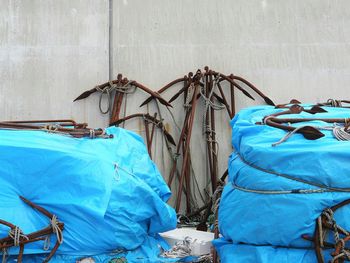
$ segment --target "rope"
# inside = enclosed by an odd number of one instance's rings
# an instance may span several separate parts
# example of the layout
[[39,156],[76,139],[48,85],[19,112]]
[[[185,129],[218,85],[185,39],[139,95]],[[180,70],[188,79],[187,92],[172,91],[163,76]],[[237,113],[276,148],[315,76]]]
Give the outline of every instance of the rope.
[[48,234],[45,238],[43,248],[43,250],[48,251],[49,250],[51,241],[50,242],[50,237]]
[[329,99],[327,100],[327,104],[328,104],[332,107],[342,107],[342,103],[341,100]]
[[119,165],[116,163],[114,164],[115,170],[115,175],[118,175],[116,176],[115,177],[116,181],[119,181],[120,179],[120,175],[118,169],[119,169]]
[[337,260],[341,258],[342,258],[348,261],[350,260],[350,253],[347,251],[343,249],[343,252],[334,257],[333,258],[331,261],[331,263],[338,262]]
[[191,237],[187,236],[184,239],[184,240],[176,242],[176,243],[169,251],[165,251],[162,253],[162,257],[171,258],[183,258],[191,255],[192,250],[191,248],[191,244],[192,244],[197,240],[193,240]]
[[[122,86],[116,86],[115,90],[121,93],[128,94],[132,94],[136,92],[136,86],[134,86],[131,84],[135,81],[131,80],[129,80],[127,83]],[[132,87],[133,89],[130,92],[130,90]]]
[[211,98],[214,92],[214,90],[217,84],[217,81],[215,81],[215,83],[211,91],[210,92],[208,97],[203,93],[203,89],[201,87],[200,92],[200,94],[203,99],[204,99],[205,103],[205,108],[208,109],[210,107],[214,109],[215,110],[221,110],[226,108],[226,106],[221,104],[217,104],[212,101],[211,102]]
[[289,132],[282,138],[277,142],[273,143],[272,146],[274,147],[286,141],[292,136],[300,130],[304,128],[305,127],[307,126],[301,126],[294,129],[294,130]]
[[319,232],[320,247],[324,247],[324,241],[326,234],[327,230],[323,231],[322,222],[322,218],[320,215],[317,219],[317,225]]
[[2,259],[2,263],[6,263],[7,261],[8,252],[7,248],[3,248],[2,251],[3,254]]
[[62,244],[63,242],[63,236],[62,231],[59,226],[58,224],[59,222],[56,215],[53,215],[52,219],[51,220],[51,227],[53,231],[53,233],[55,233],[57,238],[57,242],[58,240],[59,244]]
[[216,156],[216,159],[219,151],[219,146],[220,146],[218,141],[217,140],[213,140],[211,136],[212,133],[215,134],[215,133],[213,130],[212,132],[210,135],[209,137],[208,135],[207,142],[211,143],[215,143],[216,145],[216,149],[214,152],[213,147],[209,147],[211,148],[211,152]]
[[[109,86],[104,87],[103,89],[98,86],[95,87],[96,90],[100,92],[99,105],[100,112],[103,114],[108,114],[106,113],[110,112],[111,106],[111,94],[113,91],[117,91],[121,93],[128,94],[134,93],[136,91],[136,87],[134,85],[132,91],[129,91],[130,88],[133,81],[129,80],[125,85],[121,86],[119,86],[111,81],[109,81]],[[108,105],[107,110],[103,111],[102,106],[102,98],[105,93],[107,96],[108,101]]]
[[213,212],[215,216],[218,210],[221,199],[221,194],[224,188],[224,187],[220,185],[221,186],[218,186],[212,196],[212,212]]
[[58,130],[59,126],[57,125],[46,125],[43,127],[43,131],[44,130],[49,133],[56,133]]
[[90,137],[90,139],[94,139],[96,137],[95,132],[95,130],[94,129],[90,129],[89,131]]
[[242,162],[251,167],[255,169],[266,173],[271,174],[285,178],[291,180],[303,183],[309,185],[313,186],[327,190],[331,192],[350,192],[350,188],[344,188],[330,187],[319,183],[306,180],[299,178],[296,177],[291,175],[279,173],[274,171],[262,168],[256,165],[252,164],[248,162],[237,152],[237,156],[241,159]]
[[181,154],[175,152],[175,153],[172,154],[172,158],[175,162],[176,161],[180,158]]
[[204,88],[200,88],[200,90],[199,91],[201,96],[205,102],[205,106],[203,118],[203,134],[207,133],[208,131],[210,134],[210,125],[209,127],[205,124],[206,122],[207,113],[210,107],[211,108],[215,110],[222,110],[226,108],[226,106],[222,104],[217,104],[212,101],[211,100],[212,97],[217,86],[218,82],[220,78],[220,74],[219,74],[215,77],[213,86],[208,95],[208,98],[204,93]]
[[[190,94],[194,93],[193,94],[195,93],[191,91],[195,90],[194,89],[194,85],[195,84],[191,83],[188,89],[188,91],[186,99],[183,106],[184,106],[185,110],[188,111],[190,110],[192,106],[191,103]],[[195,97],[194,99],[196,99]]]
[[264,190],[250,189],[242,187],[239,186],[234,183],[232,183],[233,188],[237,189],[238,190],[251,193],[264,194],[272,195],[277,194],[308,194],[319,193],[330,192],[330,191],[323,189],[303,189],[283,190]]
[[[310,126],[312,127],[319,130],[331,130],[335,138],[339,141],[350,141],[350,133],[348,130],[347,126],[350,120],[346,118],[344,121],[345,122],[345,126],[344,127],[340,126],[335,123],[333,127],[325,126],[326,127],[316,126]],[[274,147],[279,145],[285,142],[292,136],[300,130],[307,126],[300,126],[289,132],[277,142],[273,143],[272,146]],[[265,124],[267,119],[271,118],[271,115],[263,120],[264,125]]]
[[[110,111],[111,105],[111,98],[110,94],[113,89],[114,89],[114,85],[116,86],[116,84],[112,84],[113,85],[112,87],[110,83],[110,86],[108,86],[102,89],[98,86],[95,87],[95,89],[101,93],[99,99],[99,109],[102,114],[106,114]],[[108,101],[108,106],[106,110],[104,111],[103,112],[102,105],[102,98],[104,93],[106,93]]]
[[155,125],[157,127],[163,131],[165,130],[165,128],[162,121],[163,121],[161,118],[159,122],[158,122],[151,120],[153,119],[149,119],[146,117],[147,115],[146,113],[142,115],[142,118],[149,123],[151,123]]
[[9,234],[8,232],[9,237],[11,237],[12,238],[14,242],[14,246],[19,246],[20,244],[21,238],[24,239],[29,240],[29,238],[25,235],[24,235],[22,231],[19,227],[15,226],[17,227],[10,229]]
[[[345,230],[337,224],[334,218],[334,212],[331,208],[326,208],[318,219],[318,224],[321,224],[321,229],[322,227],[322,215],[326,220],[326,224],[330,225],[334,232],[334,239],[336,246],[337,247],[339,243],[341,248],[338,255],[334,254],[332,259],[331,262],[338,262],[338,259],[343,258],[341,259],[349,260],[350,258],[350,254],[349,252],[345,250],[345,240],[340,238],[340,236],[339,231],[340,231],[347,236],[349,236],[349,232]],[[323,244],[323,240],[322,238],[320,244],[324,245]]]
[[345,127],[335,126],[332,131],[333,131],[333,134],[335,138],[339,141],[350,141],[350,131],[349,133]]

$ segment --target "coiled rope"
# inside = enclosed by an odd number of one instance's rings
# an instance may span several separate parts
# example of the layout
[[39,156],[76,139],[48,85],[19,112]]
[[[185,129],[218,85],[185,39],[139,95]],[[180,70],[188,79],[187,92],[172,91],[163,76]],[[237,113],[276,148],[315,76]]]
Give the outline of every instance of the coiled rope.
[[168,251],[164,251],[162,254],[162,257],[171,258],[183,258],[189,256],[190,256],[192,251],[191,246],[196,240],[197,239],[193,240],[191,237],[187,236],[184,239],[184,240],[176,242],[174,246]]
[[335,126],[332,131],[333,131],[333,134],[336,139],[340,141],[350,141],[350,133],[347,129],[346,127],[336,126]]

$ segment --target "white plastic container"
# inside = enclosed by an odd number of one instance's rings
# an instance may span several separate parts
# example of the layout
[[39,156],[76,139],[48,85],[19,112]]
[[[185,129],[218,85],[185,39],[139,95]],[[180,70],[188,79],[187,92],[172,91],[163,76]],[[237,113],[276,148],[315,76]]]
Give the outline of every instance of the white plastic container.
[[165,232],[160,234],[168,243],[171,247],[175,245],[178,241],[179,242],[183,241],[186,237],[190,237],[192,240],[191,247],[190,245],[191,251],[191,255],[195,256],[199,256],[211,253],[211,249],[212,245],[211,241],[214,239],[214,233],[199,231],[198,231],[194,229],[186,228],[177,228],[177,229]]

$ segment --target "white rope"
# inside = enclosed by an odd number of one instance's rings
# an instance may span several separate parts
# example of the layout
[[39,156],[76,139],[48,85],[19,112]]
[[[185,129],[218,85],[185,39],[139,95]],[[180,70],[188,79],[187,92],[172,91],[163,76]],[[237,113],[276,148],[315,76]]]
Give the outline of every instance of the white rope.
[[115,170],[116,174],[117,172],[118,177],[115,177],[117,181],[118,179],[119,181],[120,177],[119,169],[132,176],[137,177],[134,173],[131,172],[120,166],[119,165],[119,164],[115,162],[114,164]]
[[323,127],[319,126],[312,126],[306,125],[308,126],[301,126],[296,128],[292,131],[288,132],[286,135],[277,142],[272,144],[273,148],[274,147],[286,141],[293,135],[303,128],[306,127],[310,127],[314,128],[318,130],[333,130],[334,133],[334,129],[339,126],[330,127],[332,126],[328,126]]
[[345,127],[337,126],[336,125],[333,129],[333,134],[336,139],[340,141],[350,141],[350,132],[345,129]]
[[7,261],[8,252],[7,248],[3,248],[2,251],[3,254],[2,259],[2,263],[6,263]]
[[94,129],[90,129],[89,131],[90,139],[94,139],[95,137],[95,130]]
[[48,251],[49,250],[51,241],[50,240],[50,235],[47,235],[45,238],[43,248],[43,250]]
[[45,125],[43,128],[43,130],[47,131],[49,133],[56,133],[58,130],[59,126],[57,125]]
[[57,240],[59,243],[60,244],[64,243],[63,242],[63,236],[62,231],[59,226],[58,224],[58,220],[56,215],[53,215],[52,219],[51,220],[51,226],[54,234],[55,232],[57,239]]
[[162,257],[171,258],[183,258],[189,256],[190,256],[192,251],[191,246],[196,240],[193,240],[191,237],[187,236],[184,239],[184,240],[177,242],[176,243],[169,251],[165,251],[162,253]]
[[273,143],[272,146],[274,147],[286,141],[293,135],[306,126],[300,126],[302,127],[298,127],[294,129],[295,130],[289,132],[282,138],[277,142]]
[[27,240],[29,240],[29,238],[25,235],[23,233],[21,229],[20,228],[16,226],[15,228],[10,229],[9,234],[8,232],[9,237],[11,237],[12,238],[14,242],[14,246],[19,246],[20,244],[21,238],[23,238]]

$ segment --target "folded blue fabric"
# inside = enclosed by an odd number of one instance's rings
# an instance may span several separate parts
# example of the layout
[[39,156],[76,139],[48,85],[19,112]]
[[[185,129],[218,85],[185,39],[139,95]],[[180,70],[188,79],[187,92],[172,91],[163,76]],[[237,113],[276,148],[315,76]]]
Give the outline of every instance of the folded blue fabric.
[[[134,250],[148,242],[149,238],[157,233],[170,230],[176,228],[176,214],[173,208],[165,204],[171,193],[155,165],[150,159],[141,137],[129,131],[119,128],[107,128],[107,133],[113,135],[113,139],[101,139],[75,138],[38,131],[16,131],[0,130],[0,184],[1,188],[0,197],[0,218],[19,226],[25,234],[39,230],[48,225],[50,220],[20,200],[19,195],[23,196],[34,203],[43,207],[57,216],[59,220],[65,224],[63,233],[64,241],[58,250],[57,254],[81,256],[110,253],[117,249],[128,250]],[[45,242],[35,242],[25,246],[24,254],[48,253],[43,248]],[[0,236],[4,237],[8,235],[9,228],[0,224]],[[18,254],[18,248],[10,248],[8,254]],[[51,235],[51,249],[56,241],[55,235]]]

